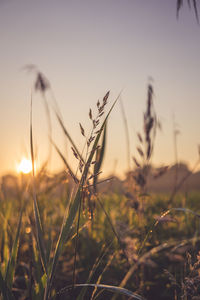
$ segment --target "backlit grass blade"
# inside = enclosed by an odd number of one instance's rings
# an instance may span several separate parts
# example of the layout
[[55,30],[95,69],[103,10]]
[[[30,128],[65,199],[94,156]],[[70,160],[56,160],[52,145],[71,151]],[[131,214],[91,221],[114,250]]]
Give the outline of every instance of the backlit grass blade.
[[106,140],[106,132],[107,124],[105,124],[103,136],[101,148],[99,149],[97,149],[96,156],[96,162],[94,166],[94,174],[93,183],[95,194],[97,190],[97,184],[98,176],[95,174],[98,174],[101,168],[105,152]]
[[[128,290],[124,288],[121,288],[116,286],[100,284],[76,284],[75,283],[74,288],[83,287],[87,287],[98,288],[106,290],[113,293],[122,295],[128,297],[129,297],[129,299],[143,300],[146,298],[141,297],[141,296]],[[70,286],[63,289],[63,292],[66,292],[72,289],[73,287],[74,286]]]
[[43,236],[42,228],[41,223],[38,206],[37,201],[35,183],[35,168],[34,155],[33,140],[32,121],[32,97],[31,99],[30,118],[30,146],[31,150],[32,170],[32,181],[33,191],[34,211],[35,221],[36,225],[36,229],[37,243],[40,255],[40,257],[45,273],[48,274],[47,266],[46,253],[45,248],[45,244]]
[[65,126],[64,125],[64,124],[61,118],[57,112],[55,111],[56,116],[60,125],[61,125],[61,129],[62,128],[64,133],[70,142],[73,147],[77,153],[79,157],[82,161],[84,161],[82,156],[79,151],[72,139]]
[[48,297],[53,279],[55,274],[55,270],[58,262],[59,256],[61,255],[64,245],[67,240],[68,239],[71,228],[77,214],[77,213],[82,196],[82,190],[84,185],[86,181],[90,166],[91,163],[99,142],[101,135],[106,124],[106,122],[113,108],[119,97],[117,97],[117,98],[111,107],[96,137],[91,151],[87,161],[85,165],[81,179],[74,199],[71,206],[67,217],[64,221],[60,234],[57,244],[54,256],[49,280],[45,296],[45,299],[48,299]]
[[189,213],[195,216],[196,217],[200,218],[200,214],[197,213],[189,209],[185,208],[170,208],[170,209],[166,211],[160,216],[158,220],[156,220],[147,233],[144,239],[140,248],[139,247],[138,256],[141,253],[146,243],[150,236],[153,232],[155,228],[160,222],[163,218],[173,211],[178,211],[186,213]]
[[44,281],[45,281],[46,284],[46,280],[44,280],[47,276],[46,275],[43,271],[43,266],[42,268],[41,262],[38,251],[37,250],[37,244],[35,240],[34,238],[32,245],[32,265],[34,272],[34,276],[35,284],[34,286],[33,282],[30,282],[30,287],[32,295],[35,295],[35,299],[43,299],[44,295],[45,288]]
[[[151,257],[156,254],[161,252],[162,251],[167,250],[173,247],[180,248],[178,247],[183,247],[184,245],[191,244],[195,243],[200,240],[200,238],[195,238],[197,237],[181,241],[177,241],[167,242],[152,248],[138,259],[136,263],[134,263],[126,274],[122,281],[121,280],[120,287],[124,288],[123,287],[127,284],[128,281],[140,265],[146,261]],[[112,296],[112,300],[114,300],[116,299],[115,295],[113,298]]]
[[10,251],[9,246],[9,242],[8,233],[9,223],[8,221],[11,216],[11,206],[10,204],[6,204],[6,208],[4,212],[4,220],[2,228],[3,228],[2,237],[2,246],[1,244],[2,249],[1,250],[3,254],[3,260],[4,262],[3,267],[1,270],[3,276],[5,277],[6,272],[6,268],[8,264],[9,260]]
[[18,224],[16,233],[12,249],[9,260],[6,270],[5,280],[8,286],[8,287],[12,288],[12,285],[15,271],[17,256],[19,244],[19,239],[21,226],[22,216],[22,211],[21,211]]
[[65,165],[67,168],[67,169],[71,175],[75,180],[75,177],[78,182],[78,180],[72,170],[70,166],[64,156],[59,149],[52,140],[53,145],[55,148],[57,152],[63,161]]

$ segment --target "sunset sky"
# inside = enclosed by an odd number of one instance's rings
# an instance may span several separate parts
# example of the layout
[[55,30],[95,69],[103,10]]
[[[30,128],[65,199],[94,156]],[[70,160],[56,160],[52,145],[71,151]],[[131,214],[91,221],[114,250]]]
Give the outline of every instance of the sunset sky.
[[[112,91],[109,100],[111,105],[122,89],[122,98],[128,122],[131,145],[131,154],[136,155],[137,138],[136,133],[142,130],[142,120],[146,102],[147,87],[149,78],[153,78],[155,109],[164,129],[158,133],[152,162],[157,165],[173,164],[174,160],[173,129],[173,118],[180,133],[178,137],[178,156],[180,161],[186,161],[192,166],[198,157],[197,146],[200,142],[200,27],[196,21],[194,11],[189,9],[185,0],[177,21],[176,14],[176,0],[38,0],[0,0],[0,138],[1,142],[0,153],[0,174],[15,171],[17,162],[23,157],[30,158],[29,131],[31,90],[36,76],[25,71],[24,66],[34,63],[49,80],[63,117],[66,126],[80,149],[83,147],[84,141],[80,133],[79,121],[87,131],[91,127],[88,115],[89,107],[95,110],[96,102],[104,96],[107,91]],[[120,175],[127,169],[126,145],[124,127],[119,102],[113,111],[108,124],[108,137],[105,160],[103,169],[106,174],[115,170]],[[33,119],[34,141],[39,162],[43,162],[48,155],[48,128],[42,99],[39,94],[33,94]],[[53,140],[71,161],[71,153],[61,130],[52,113],[53,131]],[[62,162],[54,151],[50,166],[51,171],[61,170]]]

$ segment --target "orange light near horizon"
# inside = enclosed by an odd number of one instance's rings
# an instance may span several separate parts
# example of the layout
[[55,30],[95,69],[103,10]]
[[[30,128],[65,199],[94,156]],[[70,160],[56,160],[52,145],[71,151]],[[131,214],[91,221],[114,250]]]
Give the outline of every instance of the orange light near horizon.
[[32,165],[31,161],[25,158],[21,158],[23,159],[21,161],[17,167],[17,172],[20,173],[28,174],[29,173],[32,171]]

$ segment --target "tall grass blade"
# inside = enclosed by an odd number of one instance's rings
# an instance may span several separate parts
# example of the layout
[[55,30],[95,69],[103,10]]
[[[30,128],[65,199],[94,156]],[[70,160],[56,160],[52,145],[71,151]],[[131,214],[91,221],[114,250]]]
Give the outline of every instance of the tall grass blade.
[[10,252],[9,246],[8,229],[10,229],[9,227],[9,223],[8,221],[11,216],[11,205],[6,203],[6,208],[4,212],[4,215],[2,229],[3,229],[2,236],[2,243],[3,241],[1,248],[2,248],[1,251],[3,255],[3,259],[4,263],[1,270],[3,276],[5,277],[6,272],[6,268],[8,264],[9,260]]
[[43,280],[48,278],[45,277],[47,277],[43,270],[43,268],[41,264],[41,260],[39,254],[37,250],[37,243],[35,239],[34,238],[32,245],[31,253],[32,255],[32,267],[34,271],[34,277],[35,285],[32,277],[32,281],[30,281],[30,296],[32,293],[33,300],[34,298],[33,296],[35,295],[35,299],[43,299],[44,295],[45,287],[43,283],[43,282],[47,280]]
[[31,154],[32,166],[33,192],[34,208],[34,212],[36,227],[37,243],[40,255],[40,257],[45,273],[48,274],[47,264],[45,247],[45,243],[44,241],[42,229],[40,217],[39,210],[37,202],[36,192],[35,183],[35,165],[34,156],[33,139],[32,120],[32,96],[31,99],[30,118],[30,142]]
[[22,211],[21,211],[18,224],[16,233],[12,249],[9,260],[6,270],[5,280],[9,288],[13,288],[12,287],[14,276],[15,270],[17,258],[18,249],[19,245],[19,239],[21,226],[22,216]]
[[64,125],[64,124],[61,118],[57,112],[55,111],[56,116],[60,125],[61,125],[61,129],[62,128],[64,133],[70,142],[77,153],[79,157],[82,161],[84,161],[82,156],[79,151],[72,139],[65,126]]
[[78,216],[77,226],[76,231],[75,246],[74,255],[74,259],[73,274],[73,284],[75,284],[76,280],[76,262],[78,245],[79,233],[80,220],[81,210],[81,202],[83,201],[79,201]]
[[64,220],[63,224],[57,244],[53,259],[50,276],[45,296],[45,299],[48,299],[48,297],[53,279],[55,274],[55,270],[58,262],[59,256],[61,255],[64,245],[68,238],[71,230],[71,228],[77,214],[80,202],[81,202],[82,196],[82,190],[84,185],[86,181],[90,166],[91,163],[99,142],[101,135],[106,124],[106,122],[111,112],[119,97],[119,95],[111,107],[101,127],[99,132],[96,137],[91,151],[87,161],[84,167],[83,173],[80,182],[73,202],[69,210],[68,216]]
[[94,166],[94,174],[93,183],[94,191],[96,194],[97,190],[97,184],[98,176],[95,175],[98,174],[102,165],[103,159],[105,154],[106,140],[106,134],[107,124],[105,124],[103,135],[102,144],[100,149],[97,149],[96,154],[96,162]]
[[[54,142],[52,140],[52,143],[55,148],[55,149],[63,161],[69,172],[72,176],[73,178],[77,178],[76,177],[67,161],[64,156]],[[78,179],[77,180],[78,182]]]

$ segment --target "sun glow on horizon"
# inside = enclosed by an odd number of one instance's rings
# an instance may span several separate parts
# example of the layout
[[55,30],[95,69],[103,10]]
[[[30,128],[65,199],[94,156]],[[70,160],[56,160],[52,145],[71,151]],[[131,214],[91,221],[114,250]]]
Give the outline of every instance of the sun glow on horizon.
[[32,171],[32,165],[31,161],[25,158],[22,158],[20,162],[17,167],[17,172],[20,173],[28,174],[29,173]]

